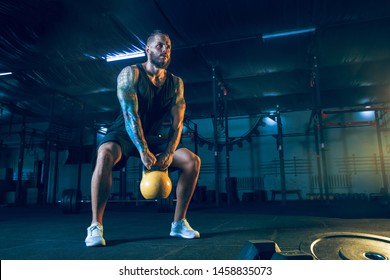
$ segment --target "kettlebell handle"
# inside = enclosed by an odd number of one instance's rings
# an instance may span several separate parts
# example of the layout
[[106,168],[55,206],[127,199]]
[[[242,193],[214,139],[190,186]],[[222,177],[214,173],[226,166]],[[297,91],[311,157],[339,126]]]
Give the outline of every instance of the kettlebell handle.
[[152,165],[154,166],[151,166],[149,170],[144,166],[143,167],[143,172],[151,172],[155,171],[168,172],[168,169],[162,169],[158,166],[156,165]]

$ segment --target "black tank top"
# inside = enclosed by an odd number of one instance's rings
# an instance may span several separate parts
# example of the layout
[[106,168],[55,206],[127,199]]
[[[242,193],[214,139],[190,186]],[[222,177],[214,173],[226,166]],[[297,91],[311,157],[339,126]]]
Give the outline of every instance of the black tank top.
[[[158,89],[149,79],[146,72],[141,64],[136,65],[139,70],[139,76],[137,85],[136,85],[138,101],[138,113],[140,117],[143,130],[145,136],[150,135],[157,135],[161,133],[162,126],[162,122],[170,117],[170,110],[175,99],[176,99],[173,76],[170,72],[167,72],[167,77],[163,85]],[[108,130],[108,134],[111,131],[121,131],[126,132],[124,119],[122,111],[113,124]]]

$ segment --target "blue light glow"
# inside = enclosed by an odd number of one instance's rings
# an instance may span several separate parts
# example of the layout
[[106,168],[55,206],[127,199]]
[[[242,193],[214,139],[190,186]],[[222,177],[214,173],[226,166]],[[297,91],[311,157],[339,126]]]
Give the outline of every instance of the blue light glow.
[[293,30],[280,32],[266,34],[262,35],[262,39],[267,39],[281,37],[287,36],[296,35],[304,33],[314,32],[315,30],[316,29],[311,27],[309,28],[301,29],[297,30]]
[[10,75],[13,73],[11,72],[2,72],[4,73],[0,73],[0,76]]
[[138,51],[134,52],[124,52],[116,54],[111,55],[107,55],[106,57],[106,61],[109,62],[122,60],[136,58],[140,57],[144,57],[145,55],[144,51]]
[[360,115],[363,119],[370,120],[371,120],[375,118],[375,114],[374,111],[362,111],[361,113],[360,111]]
[[264,119],[267,126],[273,126],[277,125],[276,116],[272,116],[274,118],[271,118],[271,115],[270,117],[267,117]]

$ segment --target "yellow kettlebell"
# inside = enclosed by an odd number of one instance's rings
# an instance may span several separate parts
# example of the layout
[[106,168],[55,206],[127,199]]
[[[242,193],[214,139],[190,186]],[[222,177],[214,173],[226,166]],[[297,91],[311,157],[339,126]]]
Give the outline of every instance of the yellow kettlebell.
[[144,169],[142,179],[140,185],[140,189],[142,196],[146,199],[167,198],[170,194],[172,190],[172,184],[170,179],[168,175],[168,170],[161,170],[157,167],[152,167],[150,170]]

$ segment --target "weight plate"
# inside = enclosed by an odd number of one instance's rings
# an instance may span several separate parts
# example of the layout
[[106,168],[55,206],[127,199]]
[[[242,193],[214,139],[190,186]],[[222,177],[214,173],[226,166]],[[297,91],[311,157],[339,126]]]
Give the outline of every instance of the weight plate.
[[81,205],[81,193],[80,191],[75,189],[76,190],[73,190],[71,198],[71,212],[74,213],[78,213],[80,211]]
[[82,198],[81,191],[80,191],[76,189],[65,189],[62,194],[61,203],[61,208],[63,213],[66,214],[77,213],[80,211],[81,205],[81,196]]
[[304,242],[300,243],[300,250],[308,252],[314,256],[314,258],[321,260],[390,260],[390,238],[371,234],[347,232],[332,232],[323,234],[316,235]]
[[69,213],[70,213],[71,209],[70,208],[70,199],[72,190],[71,189],[67,189],[63,191],[61,201],[61,206],[62,212],[66,214]]

